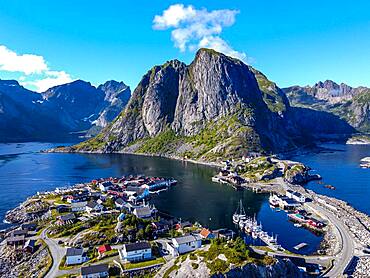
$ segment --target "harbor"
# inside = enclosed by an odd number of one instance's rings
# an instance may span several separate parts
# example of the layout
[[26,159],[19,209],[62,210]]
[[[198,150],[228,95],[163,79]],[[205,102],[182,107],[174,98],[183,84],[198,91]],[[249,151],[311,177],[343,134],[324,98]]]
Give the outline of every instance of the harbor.
[[[39,154],[19,155],[17,159],[5,164],[2,169],[7,178],[2,180],[7,193],[3,197],[5,201],[15,185],[23,190],[12,199],[19,202],[36,191],[50,191],[62,185],[88,182],[100,176],[112,176],[129,177],[131,173],[143,173],[147,176],[156,177],[175,177],[178,183],[169,190],[162,191],[158,194],[149,194],[151,204],[161,211],[189,221],[198,222],[211,229],[222,227],[235,230],[235,225],[232,220],[232,216],[240,199],[242,199],[247,216],[252,217],[256,216],[256,221],[263,224],[263,228],[270,236],[278,234],[278,243],[285,249],[291,252],[308,255],[317,252],[324,237],[326,248],[330,255],[340,251],[335,233],[336,225],[331,232],[327,232],[322,236],[318,236],[306,229],[288,221],[287,214],[279,207],[271,209],[269,201],[269,194],[257,194],[251,190],[236,191],[225,184],[214,183],[210,180],[214,174],[214,168],[207,167],[202,165],[175,161],[162,158],[115,154],[111,155]],[[308,198],[304,205],[307,211],[318,213],[321,217],[332,216],[327,213],[328,209],[334,215],[345,215],[346,220],[353,231],[365,244],[368,233],[361,223],[367,223],[366,216],[343,203],[331,198],[316,194],[309,190],[302,190],[302,187],[287,183],[280,178],[267,182],[253,184],[257,189],[260,184],[278,195],[286,195],[286,189],[300,192]],[[20,176],[12,173],[14,163],[18,166],[24,160],[24,167],[29,170],[27,175]],[[58,169],[39,167],[46,159],[54,161]],[[298,251],[293,248],[303,242],[308,245]],[[8,210],[18,205],[5,203]],[[56,172],[59,173],[58,179],[53,176]],[[338,182],[331,181],[331,183],[337,186]],[[314,205],[310,200],[314,199]],[[332,245],[334,250],[330,251]],[[316,186],[316,181],[312,186]]]
[[284,249],[278,244],[277,239],[277,235],[274,236],[270,235],[265,231],[263,231],[262,224],[257,221],[255,217],[251,218],[246,215],[242,202],[242,200],[240,200],[237,211],[232,215],[233,222],[236,226],[239,229],[243,232],[249,235],[254,239],[259,239],[263,242],[269,247],[273,250],[278,251],[284,251]]

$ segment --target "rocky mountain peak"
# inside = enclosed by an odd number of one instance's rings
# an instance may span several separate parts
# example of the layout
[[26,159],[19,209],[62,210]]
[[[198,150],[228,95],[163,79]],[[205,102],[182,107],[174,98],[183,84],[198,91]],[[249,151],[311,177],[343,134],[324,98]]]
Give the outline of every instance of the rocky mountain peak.
[[15,80],[4,80],[0,79],[0,86],[20,86],[19,82]]

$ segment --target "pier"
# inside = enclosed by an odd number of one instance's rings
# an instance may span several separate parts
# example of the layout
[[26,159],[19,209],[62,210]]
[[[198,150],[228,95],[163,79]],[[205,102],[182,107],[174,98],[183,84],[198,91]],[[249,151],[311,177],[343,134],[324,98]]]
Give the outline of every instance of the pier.
[[305,243],[301,243],[295,246],[294,247],[295,250],[299,250],[307,246],[309,244]]
[[244,210],[241,199],[237,210],[234,214],[232,218],[234,224],[238,226],[242,231],[251,235],[255,239],[259,238],[263,242],[272,249],[276,251],[283,251],[284,249],[278,244],[277,239],[277,235],[271,236],[265,231],[263,231],[261,222],[259,225],[255,218],[247,217]]

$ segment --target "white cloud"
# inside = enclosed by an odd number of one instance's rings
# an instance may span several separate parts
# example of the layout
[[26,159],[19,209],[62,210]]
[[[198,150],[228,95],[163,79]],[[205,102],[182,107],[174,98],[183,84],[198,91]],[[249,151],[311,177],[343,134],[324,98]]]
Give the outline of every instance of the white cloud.
[[21,82],[22,85],[27,87],[28,86],[35,88],[38,92],[43,92],[52,87],[59,85],[68,83],[73,81],[73,80],[69,74],[63,71],[47,71],[44,78],[33,80],[35,81],[25,81]]
[[8,71],[13,72],[21,72],[27,75],[34,73],[41,73],[49,68],[48,67],[43,57],[41,56],[30,54],[25,54],[19,55],[13,51],[8,49],[5,45],[0,45],[0,70]]
[[4,45],[0,45],[0,71],[14,72],[24,74],[18,77],[18,78],[22,85],[30,89],[35,90],[39,92],[43,92],[51,87],[67,83],[73,81],[72,77],[64,71],[59,71],[51,70],[48,66],[45,60],[42,56],[31,54],[19,54],[9,49]]
[[231,46],[218,36],[207,36],[202,39],[199,43],[199,47],[203,48],[210,48],[222,53],[224,53],[232,57],[245,61],[247,61],[247,57],[245,53],[243,52],[239,52],[231,48]]
[[224,27],[232,26],[235,22],[235,17],[240,11],[226,9],[209,11],[205,9],[195,9],[192,5],[186,6],[182,4],[176,4],[163,11],[162,15],[156,15],[153,20],[153,29],[158,30],[174,29],[171,32],[171,37],[174,42],[175,47],[179,48],[183,52],[187,50],[193,51],[199,48],[204,47],[212,48],[217,51],[221,52],[225,54],[246,61],[246,54],[235,50],[224,40],[220,36]]

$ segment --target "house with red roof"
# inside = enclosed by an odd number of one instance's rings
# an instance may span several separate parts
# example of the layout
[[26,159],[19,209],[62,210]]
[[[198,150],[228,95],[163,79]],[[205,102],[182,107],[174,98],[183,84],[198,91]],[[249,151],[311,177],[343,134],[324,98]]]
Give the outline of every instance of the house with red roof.
[[112,250],[111,246],[109,245],[101,245],[103,246],[99,246],[98,251],[100,255],[102,255],[107,252]]
[[215,237],[215,236],[209,229],[203,228],[200,233],[200,236],[204,239],[214,239]]

